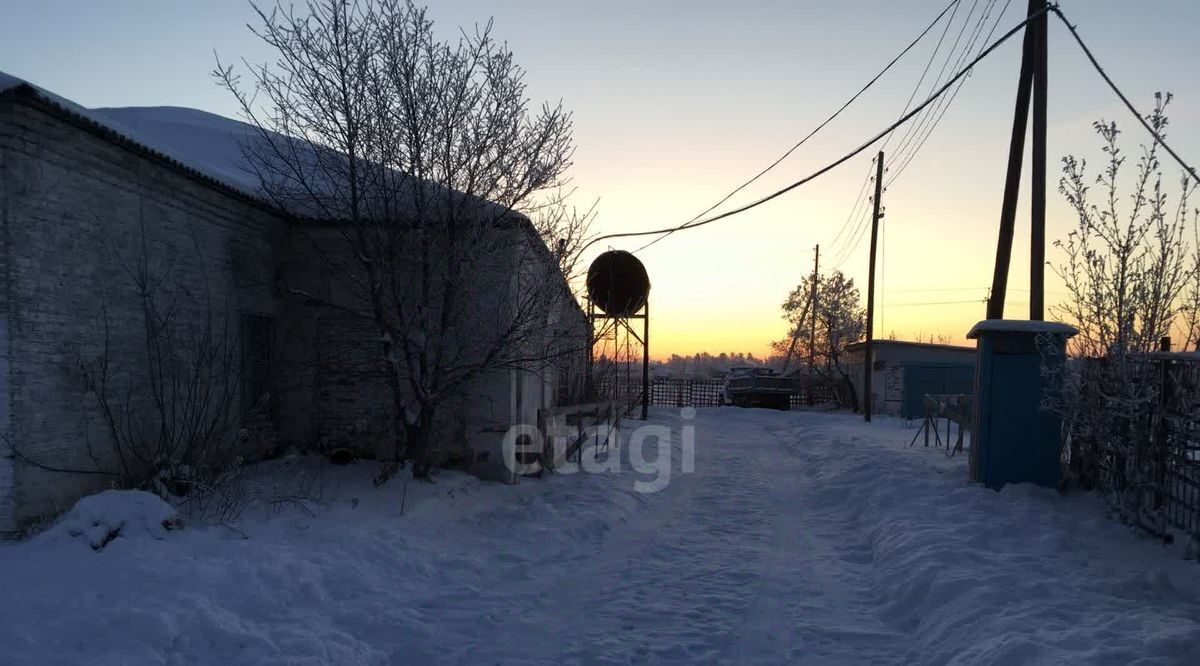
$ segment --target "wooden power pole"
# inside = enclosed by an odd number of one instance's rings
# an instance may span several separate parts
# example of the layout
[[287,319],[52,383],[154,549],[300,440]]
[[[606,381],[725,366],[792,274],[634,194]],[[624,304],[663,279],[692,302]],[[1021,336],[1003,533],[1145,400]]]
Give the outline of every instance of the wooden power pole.
[[1031,185],[1031,279],[1030,318],[1040,320],[1044,316],[1045,194],[1046,169],[1047,31],[1046,0],[1029,0],[1027,16],[1038,15],[1025,28],[1022,57],[1008,160],[993,280],[987,310],[987,319],[1003,318],[1025,140],[1031,94],[1033,98],[1034,114],[1033,139],[1031,149],[1032,170]]
[[1030,319],[1040,321],[1044,319],[1045,218],[1046,194],[1047,89],[1048,59],[1048,15],[1046,11],[1047,0],[1031,0],[1030,10],[1043,12],[1026,29],[1034,32],[1033,99],[1033,118],[1031,156],[1031,202]]
[[[820,248],[819,244],[815,246],[815,253],[813,274],[811,287],[810,304],[809,308],[810,312],[810,339],[809,362],[809,374],[808,381],[811,382],[815,369],[815,332],[816,328],[819,268]],[[809,393],[811,397],[811,391]]]
[[873,338],[873,331],[876,253],[879,221],[882,216],[881,200],[884,160],[884,154],[881,150],[877,155],[875,184],[869,260],[869,265],[864,366],[863,390],[864,402],[863,409],[864,421],[870,422],[872,413]]

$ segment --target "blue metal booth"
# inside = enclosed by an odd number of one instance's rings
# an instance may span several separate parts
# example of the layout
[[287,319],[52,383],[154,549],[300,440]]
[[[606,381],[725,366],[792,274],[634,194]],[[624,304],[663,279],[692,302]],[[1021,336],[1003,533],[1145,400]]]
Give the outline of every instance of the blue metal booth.
[[1061,388],[1066,341],[1078,331],[1063,323],[1019,320],[984,320],[974,326],[966,337],[977,340],[973,434],[969,468],[970,478],[997,490],[1007,483],[1029,482],[1048,487],[1058,487],[1061,475],[1061,416],[1050,407]]

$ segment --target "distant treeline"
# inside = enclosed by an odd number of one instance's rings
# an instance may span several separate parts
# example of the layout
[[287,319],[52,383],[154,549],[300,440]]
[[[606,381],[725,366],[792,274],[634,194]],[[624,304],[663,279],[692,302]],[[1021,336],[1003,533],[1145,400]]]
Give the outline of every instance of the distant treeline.
[[651,362],[655,377],[691,378],[711,378],[723,377],[732,367],[745,366],[766,366],[778,369],[782,366],[783,358],[778,355],[772,355],[764,358],[756,356],[752,353],[721,353],[716,355],[704,352],[692,355],[683,355],[673,354],[668,359]]

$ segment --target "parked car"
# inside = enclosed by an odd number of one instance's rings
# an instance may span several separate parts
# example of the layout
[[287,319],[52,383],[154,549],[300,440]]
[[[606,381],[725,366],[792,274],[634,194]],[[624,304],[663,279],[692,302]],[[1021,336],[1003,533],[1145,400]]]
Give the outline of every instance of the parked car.
[[790,398],[793,388],[793,381],[770,368],[760,367],[734,367],[727,373],[722,388],[722,403],[740,407],[766,407],[784,410],[790,409]]

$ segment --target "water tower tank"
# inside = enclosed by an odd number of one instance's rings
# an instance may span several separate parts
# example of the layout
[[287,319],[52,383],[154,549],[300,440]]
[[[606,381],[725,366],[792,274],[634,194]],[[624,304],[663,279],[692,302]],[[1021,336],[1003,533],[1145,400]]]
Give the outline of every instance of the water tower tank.
[[606,314],[613,317],[627,317],[635,314],[644,307],[647,301],[650,284],[646,270],[642,263],[631,253],[619,250],[610,250],[598,256],[589,267],[586,283],[588,295],[592,302]]

